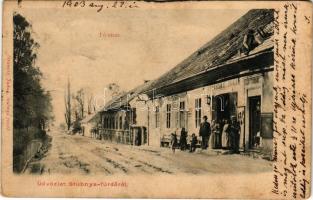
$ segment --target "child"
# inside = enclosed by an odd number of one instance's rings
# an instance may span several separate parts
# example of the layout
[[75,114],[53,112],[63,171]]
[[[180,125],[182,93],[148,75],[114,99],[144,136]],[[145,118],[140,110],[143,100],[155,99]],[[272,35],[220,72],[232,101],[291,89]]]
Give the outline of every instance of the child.
[[175,149],[177,145],[177,137],[176,133],[172,133],[171,136],[171,146],[173,153],[175,153]]
[[194,152],[196,148],[197,140],[197,138],[194,132],[192,135],[190,148],[190,152]]

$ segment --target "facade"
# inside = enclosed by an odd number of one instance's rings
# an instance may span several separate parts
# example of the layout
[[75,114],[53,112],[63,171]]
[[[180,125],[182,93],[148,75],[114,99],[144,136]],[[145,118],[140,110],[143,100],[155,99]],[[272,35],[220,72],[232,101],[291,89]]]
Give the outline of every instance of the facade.
[[[171,71],[154,81],[145,93],[150,99],[146,102],[148,113],[148,125],[149,145],[161,146],[169,141],[170,134],[175,132],[179,138],[181,129],[185,127],[190,137],[193,132],[199,136],[199,128],[203,115],[207,116],[210,124],[213,120],[220,123],[234,115],[240,124],[240,148],[244,150],[255,149],[271,154],[273,138],[272,122],[273,112],[273,72],[274,68],[273,37],[273,10],[254,10],[249,12],[214,39],[175,67]],[[252,30],[254,41],[261,41],[247,52],[243,54],[241,51],[247,32]],[[235,36],[233,31],[237,31]]]
[[240,147],[246,150],[256,148],[256,143],[255,139],[259,133],[262,139],[260,146],[263,151],[270,153],[272,149],[272,132],[271,128],[261,127],[262,120],[268,123],[268,117],[272,117],[273,107],[273,96],[272,92],[273,84],[273,65],[268,64],[258,71],[253,72],[247,71],[245,76],[242,71],[231,79],[211,84],[206,86],[156,99],[149,101],[150,111],[150,118],[149,138],[151,145],[160,146],[163,138],[168,136],[175,131],[179,138],[181,129],[185,128],[188,132],[189,137],[193,133],[199,136],[199,126],[203,116],[206,115],[210,124],[213,120],[220,123],[224,118],[229,120],[232,115],[236,116],[241,125],[240,136]]
[[139,98],[139,94],[147,87],[149,86],[149,82],[145,82],[144,84],[134,89],[115,98],[106,104],[103,109],[99,112],[100,116],[99,133],[99,139],[107,140],[119,143],[134,145],[148,145],[147,124],[145,123],[146,119],[144,118],[147,116],[140,114],[138,117],[137,106],[139,111],[141,103],[145,108],[145,103]]

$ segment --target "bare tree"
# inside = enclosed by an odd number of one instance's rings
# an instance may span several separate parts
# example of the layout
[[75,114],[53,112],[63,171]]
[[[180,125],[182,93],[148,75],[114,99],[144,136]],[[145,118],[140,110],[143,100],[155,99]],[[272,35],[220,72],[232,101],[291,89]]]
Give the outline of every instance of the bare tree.
[[94,113],[96,109],[95,106],[93,96],[91,93],[88,98],[87,107],[87,111],[88,115]]
[[110,94],[112,97],[113,98],[121,94],[122,93],[124,92],[122,91],[120,86],[118,84],[114,83],[111,83],[107,85],[108,91],[109,89]]
[[67,91],[66,91],[64,96],[65,102],[65,121],[67,125],[67,129],[69,130],[71,125],[71,108],[72,110],[71,103],[71,97],[70,82],[68,78]]
[[77,106],[77,110],[80,115],[79,118],[82,119],[84,118],[85,106],[85,96],[84,91],[85,90],[81,89],[79,90],[78,90],[76,95],[75,98],[78,104]]

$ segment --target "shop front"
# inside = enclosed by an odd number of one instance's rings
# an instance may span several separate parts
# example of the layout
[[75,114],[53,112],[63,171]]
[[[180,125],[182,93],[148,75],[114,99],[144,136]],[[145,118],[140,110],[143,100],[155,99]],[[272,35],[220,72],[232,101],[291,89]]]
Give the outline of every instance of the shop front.
[[[209,115],[210,123],[218,124],[220,135],[219,137],[222,137],[223,127],[225,124],[230,122],[232,116],[236,116],[236,120],[240,125],[240,138],[239,145],[241,150],[253,150],[271,152],[272,135],[271,118],[273,110],[272,106],[273,102],[272,91],[273,84],[272,75],[272,71],[262,73],[258,73],[230,80],[208,86],[207,91],[212,91],[208,95],[211,100],[209,111],[207,114]],[[212,146],[216,148],[221,148],[221,145],[214,145],[213,141]]]

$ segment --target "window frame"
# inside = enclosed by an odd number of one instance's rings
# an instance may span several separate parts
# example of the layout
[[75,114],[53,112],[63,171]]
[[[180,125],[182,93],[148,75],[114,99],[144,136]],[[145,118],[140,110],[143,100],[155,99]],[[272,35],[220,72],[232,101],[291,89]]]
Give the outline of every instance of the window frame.
[[179,112],[178,116],[179,120],[179,125],[178,123],[179,128],[187,128],[185,127],[186,125],[186,115],[185,117],[186,111],[186,105],[185,101],[180,101],[179,106]]
[[196,128],[200,127],[201,121],[201,116],[202,112],[201,114],[202,111],[201,98],[197,98],[196,100],[195,98],[195,126]]
[[160,111],[159,106],[156,106],[155,109],[155,128],[159,128],[160,126]]
[[166,107],[166,128],[171,128],[171,104],[167,104]]

